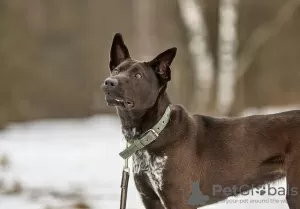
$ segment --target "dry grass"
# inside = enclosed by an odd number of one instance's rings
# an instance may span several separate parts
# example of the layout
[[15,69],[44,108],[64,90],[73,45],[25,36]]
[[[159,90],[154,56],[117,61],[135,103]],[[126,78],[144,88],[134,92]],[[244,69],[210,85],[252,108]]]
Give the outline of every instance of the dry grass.
[[9,159],[7,155],[3,155],[1,156],[0,157],[0,169],[8,169],[8,168],[10,164],[10,163]]
[[7,188],[6,189],[5,185],[2,191],[2,194],[7,195],[18,195],[22,193],[23,190],[23,186],[22,188],[21,182],[17,181],[15,181],[11,187]]
[[80,201],[74,204],[74,209],[90,209],[91,208],[87,203],[83,201]]

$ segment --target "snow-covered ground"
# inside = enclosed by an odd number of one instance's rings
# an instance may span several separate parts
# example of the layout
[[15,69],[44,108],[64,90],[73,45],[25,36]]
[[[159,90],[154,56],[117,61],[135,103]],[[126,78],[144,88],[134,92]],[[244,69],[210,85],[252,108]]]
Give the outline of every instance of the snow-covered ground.
[[[42,209],[47,208],[64,209],[80,201],[88,204],[91,208],[100,209],[112,209],[119,208],[120,178],[123,163],[118,154],[123,145],[118,118],[106,116],[97,116],[79,120],[48,120],[12,125],[0,133],[0,157],[6,166],[0,166],[0,209]],[[229,208],[248,209],[262,209],[273,208],[288,209],[284,196],[249,195],[231,198],[225,202],[205,207],[209,209],[225,209]],[[131,177],[130,182],[128,200],[128,209],[139,209],[143,207],[133,184],[133,180]],[[14,185],[20,185],[21,191],[9,192]],[[285,180],[275,185],[284,187]],[[9,162],[5,163],[2,156],[6,156]],[[251,201],[265,201],[255,204]]]

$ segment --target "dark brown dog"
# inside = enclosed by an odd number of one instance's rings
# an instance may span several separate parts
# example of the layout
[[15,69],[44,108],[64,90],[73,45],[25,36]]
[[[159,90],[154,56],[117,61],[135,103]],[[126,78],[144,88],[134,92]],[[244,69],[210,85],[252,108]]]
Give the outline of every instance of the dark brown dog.
[[[180,209],[195,208],[195,205],[201,206],[211,204],[269,182],[277,180],[286,176],[288,185],[286,193],[287,201],[290,209],[300,209],[300,123],[300,111],[298,110],[269,115],[256,115],[240,118],[217,118],[201,115],[189,115],[181,105],[172,105],[165,91],[168,83],[171,79],[171,73],[170,66],[176,54],[176,48],[172,48],[160,54],[151,61],[143,62],[132,60],[120,34],[116,34],[113,41],[110,54],[110,65],[111,76],[105,80],[103,87],[108,105],[116,107],[122,124],[122,132],[127,140],[138,140],[145,132],[153,127],[160,119],[170,104],[171,110],[170,119],[167,125],[155,141],[135,153],[133,157],[133,170],[136,186],[147,209]],[[201,194],[194,194],[200,184]]]

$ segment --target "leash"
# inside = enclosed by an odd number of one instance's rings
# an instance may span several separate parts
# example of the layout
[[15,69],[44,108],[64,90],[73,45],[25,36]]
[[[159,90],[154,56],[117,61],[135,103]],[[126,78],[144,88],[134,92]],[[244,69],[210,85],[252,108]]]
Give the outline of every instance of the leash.
[[[120,205],[120,209],[126,209],[127,195],[128,189],[128,185],[130,173],[130,170],[128,164],[128,159],[130,158],[127,158],[124,160],[125,162],[122,173],[121,188],[121,192]],[[126,147],[127,149],[129,145],[127,141],[126,143]]]

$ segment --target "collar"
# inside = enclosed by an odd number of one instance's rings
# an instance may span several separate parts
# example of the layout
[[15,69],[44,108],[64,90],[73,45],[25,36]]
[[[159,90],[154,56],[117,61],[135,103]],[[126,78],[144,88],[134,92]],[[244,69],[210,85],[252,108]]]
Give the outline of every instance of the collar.
[[118,154],[124,159],[126,159],[130,157],[137,151],[145,147],[157,139],[160,133],[161,133],[168,123],[170,118],[171,109],[171,105],[169,105],[166,109],[164,114],[162,117],[155,126],[144,133],[142,137],[133,141],[130,145],[129,147],[128,147],[120,153]]

